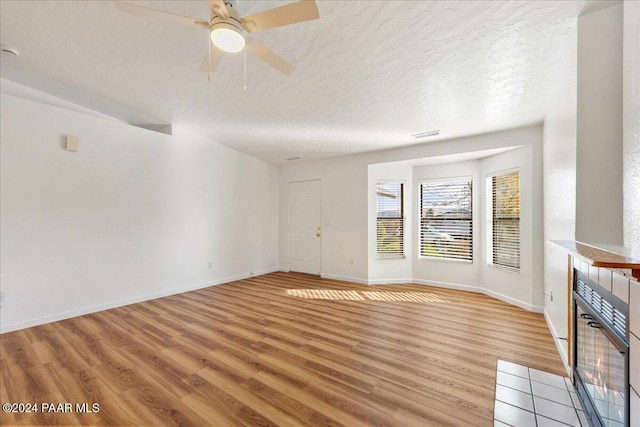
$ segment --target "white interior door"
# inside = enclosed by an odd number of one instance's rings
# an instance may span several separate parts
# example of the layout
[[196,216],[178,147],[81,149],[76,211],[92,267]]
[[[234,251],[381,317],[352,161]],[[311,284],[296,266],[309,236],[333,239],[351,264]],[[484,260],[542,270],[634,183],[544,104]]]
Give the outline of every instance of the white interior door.
[[289,270],[293,271],[319,275],[321,271],[321,243],[322,239],[321,218],[321,180],[294,182],[289,184],[288,205],[288,236]]

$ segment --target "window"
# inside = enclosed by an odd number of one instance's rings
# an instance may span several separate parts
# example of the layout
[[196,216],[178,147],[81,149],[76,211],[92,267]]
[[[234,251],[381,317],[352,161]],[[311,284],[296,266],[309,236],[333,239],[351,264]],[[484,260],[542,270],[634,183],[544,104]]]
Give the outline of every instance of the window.
[[420,184],[420,256],[456,260],[472,261],[473,257],[472,232],[472,179],[468,177],[448,180],[425,181]]
[[378,182],[376,190],[377,234],[377,253],[379,257],[400,257],[404,256],[404,184],[400,182]]
[[520,194],[519,171],[495,175],[487,178],[488,194],[490,198],[488,206],[491,211],[491,221],[489,225],[489,243],[491,247],[489,254],[489,264],[513,271],[519,271],[520,267]]

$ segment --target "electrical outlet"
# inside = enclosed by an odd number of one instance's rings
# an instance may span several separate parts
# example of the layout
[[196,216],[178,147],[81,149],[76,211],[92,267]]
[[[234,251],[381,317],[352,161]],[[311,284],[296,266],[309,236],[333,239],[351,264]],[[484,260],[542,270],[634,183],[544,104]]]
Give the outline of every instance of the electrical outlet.
[[4,291],[0,291],[0,304],[3,304],[5,301],[5,293]]
[[553,292],[551,289],[550,294],[550,301],[553,302]]
[[212,269],[213,264],[210,260],[208,263],[208,269]]

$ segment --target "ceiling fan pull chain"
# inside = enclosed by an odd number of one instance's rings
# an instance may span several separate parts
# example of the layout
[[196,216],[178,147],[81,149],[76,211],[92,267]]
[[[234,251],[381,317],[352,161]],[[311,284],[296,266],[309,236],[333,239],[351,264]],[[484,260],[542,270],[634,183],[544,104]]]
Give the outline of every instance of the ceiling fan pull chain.
[[209,37],[208,40],[208,81],[211,82],[211,37]]
[[244,58],[244,93],[246,93],[247,85],[247,74],[246,57],[247,57],[246,53],[246,49],[243,50]]

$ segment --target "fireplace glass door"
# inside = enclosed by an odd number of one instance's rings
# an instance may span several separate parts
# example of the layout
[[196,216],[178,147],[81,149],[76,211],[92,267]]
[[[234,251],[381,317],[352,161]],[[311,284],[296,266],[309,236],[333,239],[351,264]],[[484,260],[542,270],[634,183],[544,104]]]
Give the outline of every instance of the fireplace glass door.
[[604,426],[621,427],[625,425],[625,404],[626,400],[625,367],[626,362],[624,349],[618,349],[603,331],[603,326],[581,307],[581,304],[577,304],[576,329],[577,337],[576,370],[593,405],[599,416],[601,422]]

